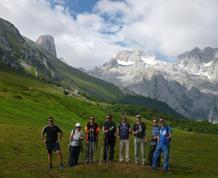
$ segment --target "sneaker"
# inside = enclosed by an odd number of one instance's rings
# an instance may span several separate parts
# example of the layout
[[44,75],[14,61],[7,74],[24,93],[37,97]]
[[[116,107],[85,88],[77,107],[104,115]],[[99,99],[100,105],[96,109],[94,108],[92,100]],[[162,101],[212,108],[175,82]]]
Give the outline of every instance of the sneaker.
[[50,170],[53,168],[51,163],[50,165],[49,163],[48,168]]
[[60,169],[63,170],[64,168],[64,166],[62,162],[60,165]]

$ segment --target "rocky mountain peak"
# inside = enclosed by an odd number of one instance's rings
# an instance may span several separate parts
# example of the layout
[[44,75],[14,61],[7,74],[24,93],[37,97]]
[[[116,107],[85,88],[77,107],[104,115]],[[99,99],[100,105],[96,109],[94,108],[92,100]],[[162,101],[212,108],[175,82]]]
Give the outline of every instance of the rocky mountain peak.
[[138,49],[134,49],[136,50],[125,50],[119,51],[116,57],[116,59],[127,62],[134,61],[139,61],[141,60],[141,56],[145,55],[145,54],[142,50]]
[[37,44],[46,50],[54,56],[57,57],[56,53],[56,49],[54,39],[51,35],[41,35],[36,41]]
[[[21,43],[22,45],[24,42],[24,40],[22,36],[19,32],[14,25],[5,20],[1,18],[0,19],[0,45],[8,50],[11,50],[11,48],[16,47],[14,46],[19,47]],[[13,41],[14,41],[15,38],[17,40],[17,44],[20,44],[16,46]]]
[[213,59],[217,56],[218,50],[217,48],[215,48],[207,47],[203,49],[198,49],[200,48],[196,47],[190,51],[184,53],[178,56],[178,59],[179,61],[184,60],[188,60],[186,59],[199,62],[209,62],[213,60],[215,60]]

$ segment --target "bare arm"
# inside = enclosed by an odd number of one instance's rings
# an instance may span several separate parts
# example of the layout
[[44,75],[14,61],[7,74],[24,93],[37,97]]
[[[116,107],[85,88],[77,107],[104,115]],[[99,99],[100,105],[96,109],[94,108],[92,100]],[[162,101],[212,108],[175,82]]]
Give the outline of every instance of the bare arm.
[[45,143],[46,142],[45,133],[45,128],[47,127],[44,127],[41,132],[41,137],[42,143]]
[[158,144],[160,141],[160,136],[158,134],[157,139]]
[[171,139],[172,135],[170,131],[168,134],[168,135],[167,139]]

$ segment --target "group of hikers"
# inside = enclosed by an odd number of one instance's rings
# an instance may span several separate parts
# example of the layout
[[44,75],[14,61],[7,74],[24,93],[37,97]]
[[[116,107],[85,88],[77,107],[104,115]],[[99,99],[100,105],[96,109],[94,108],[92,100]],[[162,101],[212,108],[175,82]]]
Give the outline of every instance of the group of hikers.
[[[104,146],[103,159],[105,163],[111,163],[114,159],[114,151],[117,135],[119,138],[119,162],[121,163],[125,161],[128,164],[130,161],[129,151],[130,145],[130,135],[133,134],[134,136],[134,154],[135,164],[140,164],[145,165],[146,161],[145,156],[146,130],[146,126],[142,120],[141,114],[136,116],[136,120],[132,128],[128,122],[126,116],[121,116],[121,121],[118,128],[113,120],[111,115],[107,115],[106,120],[102,128],[104,141]],[[78,166],[79,155],[83,148],[83,142],[85,139],[85,160],[87,164],[93,163],[95,160],[95,152],[98,145],[98,138],[100,131],[100,127],[95,121],[95,117],[91,116],[85,128],[85,135],[82,130],[81,123],[76,123],[75,128],[71,132],[69,139],[69,159],[68,163],[70,167]],[[168,172],[169,162],[169,149],[170,141],[172,136],[171,132],[171,128],[165,124],[165,120],[163,118],[159,118],[159,123],[157,119],[153,119],[153,123],[151,136],[149,153],[148,158],[148,163],[152,169],[156,169],[160,166],[161,158],[161,153],[163,153],[163,170]],[[52,117],[48,117],[48,125],[43,128],[41,135],[42,140],[46,145],[48,153],[48,157],[49,169],[52,169],[52,152],[55,152],[60,163],[60,168],[64,169],[62,158],[61,151],[59,143],[61,140],[63,133],[61,129],[56,125],[55,125]],[[100,157],[100,165],[102,161],[102,152],[103,150],[101,146]]]

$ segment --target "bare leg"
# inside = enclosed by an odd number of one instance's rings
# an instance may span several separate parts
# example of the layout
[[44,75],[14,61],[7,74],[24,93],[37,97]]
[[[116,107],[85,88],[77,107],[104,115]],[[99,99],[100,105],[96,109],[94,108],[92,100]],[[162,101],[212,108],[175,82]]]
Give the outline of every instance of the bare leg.
[[56,153],[59,163],[62,164],[62,155],[60,150],[59,150],[57,151],[56,152]]
[[48,153],[48,164],[51,165],[52,165],[52,153]]

